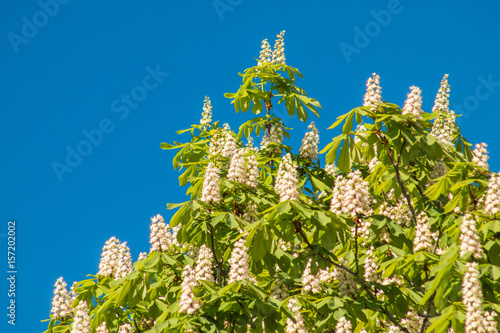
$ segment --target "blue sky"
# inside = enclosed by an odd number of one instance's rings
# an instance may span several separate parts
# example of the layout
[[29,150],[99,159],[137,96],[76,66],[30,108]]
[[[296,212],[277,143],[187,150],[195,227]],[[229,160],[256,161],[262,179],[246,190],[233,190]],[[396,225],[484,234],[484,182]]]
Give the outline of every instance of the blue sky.
[[[128,242],[135,260],[140,251],[149,251],[149,218],[159,213],[168,219],[173,212],[165,211],[166,203],[185,201],[185,189],[178,188],[177,175],[171,164],[174,152],[160,150],[160,143],[183,139],[174,132],[200,120],[205,95],[211,96],[214,118],[235,128],[251,114],[236,114],[223,93],[236,91],[241,83],[237,73],[255,64],[263,38],[269,38],[271,46],[278,31],[285,30],[285,51],[288,64],[300,69],[305,78],[298,83],[324,106],[318,124],[323,148],[338,132],[325,130],[338,116],[361,104],[367,79],[373,71],[380,75],[384,99],[402,106],[411,85],[419,86],[423,90],[424,110],[430,111],[442,77],[448,73],[451,87],[451,108],[465,115],[459,120],[464,135],[473,143],[486,142],[489,146],[491,171],[500,171],[500,141],[498,133],[500,96],[500,22],[498,18],[500,3],[491,0],[475,4],[463,1],[356,1],[259,1],[231,0],[209,1],[88,1],[50,0],[32,1],[3,1],[0,16],[0,55],[1,154],[0,247],[3,275],[0,285],[0,332],[40,332],[47,326],[39,321],[49,316],[54,281],[61,276],[69,283],[97,272],[102,245],[112,236]],[[16,233],[16,327],[7,324],[8,291],[6,253],[7,221],[17,220]],[[285,124],[294,128],[289,145],[297,147],[307,127],[296,118],[285,118]],[[276,104],[275,113],[285,114],[284,108]],[[74,151],[84,156],[74,157]]]

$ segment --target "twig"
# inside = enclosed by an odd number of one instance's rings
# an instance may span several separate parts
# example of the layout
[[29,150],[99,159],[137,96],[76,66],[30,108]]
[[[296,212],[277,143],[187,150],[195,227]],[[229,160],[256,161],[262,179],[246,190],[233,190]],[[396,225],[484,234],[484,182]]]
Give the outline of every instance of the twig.
[[424,318],[420,332],[420,333],[424,333],[425,329],[425,327],[430,316],[430,312],[436,293],[435,291],[430,298],[427,310],[427,313]]

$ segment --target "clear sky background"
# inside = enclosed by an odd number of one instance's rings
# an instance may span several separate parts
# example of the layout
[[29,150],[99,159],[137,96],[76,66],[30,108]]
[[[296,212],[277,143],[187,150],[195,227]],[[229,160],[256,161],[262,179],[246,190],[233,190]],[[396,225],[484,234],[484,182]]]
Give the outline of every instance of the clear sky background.
[[[160,143],[188,139],[174,133],[200,121],[205,94],[212,99],[214,120],[228,123],[235,129],[252,114],[236,114],[223,93],[236,91],[241,83],[237,73],[255,64],[264,37],[273,45],[277,33],[285,29],[285,52],[288,65],[299,68],[305,77],[297,83],[323,105],[320,121],[316,118],[323,148],[338,132],[327,128],[337,117],[362,103],[367,78],[374,72],[380,75],[384,99],[402,106],[411,85],[419,86],[423,92],[424,109],[430,112],[442,77],[448,73],[451,87],[451,108],[465,115],[459,121],[464,135],[473,143],[486,142],[489,146],[491,171],[500,171],[500,66],[500,2],[433,1],[272,1],[227,0],[213,1],[133,1],[19,0],[2,1],[0,15],[0,133],[1,137],[0,258],[0,332],[42,332],[47,326],[39,321],[49,317],[54,282],[62,275],[69,284],[97,272],[102,246],[112,235],[129,244],[135,261],[140,251],[149,251],[149,218],[160,213],[168,220],[173,213],[166,210],[166,203],[185,201],[185,189],[179,188],[171,162],[175,152],[160,150]],[[16,239],[16,327],[7,325],[7,221],[17,220]],[[297,148],[307,127],[296,118],[285,117],[285,124],[293,128],[293,140],[284,142]],[[275,104],[275,113],[285,115],[285,107]],[[75,157],[70,151],[82,152],[85,156]],[[91,144],[85,133],[94,137]]]

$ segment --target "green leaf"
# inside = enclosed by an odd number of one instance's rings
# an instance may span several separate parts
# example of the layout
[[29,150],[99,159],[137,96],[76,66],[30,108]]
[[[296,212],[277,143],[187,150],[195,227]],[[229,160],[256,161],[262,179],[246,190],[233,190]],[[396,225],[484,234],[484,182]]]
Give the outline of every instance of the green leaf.
[[353,110],[348,113],[347,118],[343,126],[342,131],[345,134],[351,133],[352,129],[354,114],[354,110]]
[[352,164],[349,152],[349,137],[350,139],[349,135],[344,142],[338,160],[337,164],[339,168],[342,172],[348,172],[351,168]]

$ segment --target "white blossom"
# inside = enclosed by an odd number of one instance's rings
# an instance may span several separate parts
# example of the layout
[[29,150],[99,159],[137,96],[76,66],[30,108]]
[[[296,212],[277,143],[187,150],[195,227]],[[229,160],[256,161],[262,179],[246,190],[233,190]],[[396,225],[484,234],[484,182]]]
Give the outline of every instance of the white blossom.
[[493,216],[500,213],[500,172],[496,174],[492,173],[489,181],[484,204],[484,211],[488,214]]
[[406,200],[401,195],[396,201],[393,188],[387,194],[387,198],[391,202],[385,201],[379,206],[378,210],[378,214],[383,215],[388,217],[394,221],[399,225],[404,227],[410,225],[411,217],[411,212]]
[[295,164],[293,164],[291,159],[291,155],[288,153],[283,157],[282,162],[279,167],[275,185],[274,188],[278,193],[280,197],[281,202],[288,200],[295,201],[299,201],[299,194],[298,185],[297,170]]
[[74,320],[72,324],[72,326],[71,333],[90,333],[90,322],[89,311],[88,306],[86,301],[82,300],[83,301],[80,301],[76,308],[76,312],[74,316]]
[[286,333],[304,333],[308,332],[305,326],[302,314],[301,315],[300,309],[301,307],[299,303],[295,298],[290,298],[287,304],[288,308],[293,315],[295,319],[295,323],[289,318],[286,319]]
[[72,297],[68,293],[67,287],[67,283],[63,279],[63,277],[61,277],[56,280],[53,299],[52,302],[52,307],[51,312],[54,318],[59,319],[71,316],[72,314],[71,303],[72,305]]
[[203,182],[202,193],[201,201],[205,202],[209,204],[217,204],[220,202],[220,198],[219,169],[215,167],[213,162],[210,162],[207,167]]
[[306,133],[303,139],[299,152],[299,157],[312,161],[318,158],[319,133],[315,124],[312,121],[308,127],[310,131]]
[[195,280],[197,281],[202,280],[206,280],[212,282],[214,281],[213,272],[213,266],[212,262],[213,256],[211,251],[204,243],[200,248],[197,258],[197,264],[195,270]]
[[497,316],[496,312],[490,311],[492,312],[485,311],[484,316],[484,326],[486,333],[497,333],[498,331]]
[[475,163],[482,168],[487,169],[489,169],[488,160],[489,158],[487,149],[487,144],[485,143],[475,144],[475,148],[473,151],[473,155],[472,162]]
[[151,218],[150,231],[150,243],[151,245],[150,252],[163,252],[167,251],[170,247],[172,242],[172,235],[169,227],[164,221],[163,217],[159,214],[156,216]]
[[461,231],[460,236],[460,256],[462,257],[469,252],[473,252],[473,258],[479,259],[483,257],[483,252],[480,241],[478,233],[476,226],[476,222],[474,218],[471,214],[468,213],[463,216],[462,221],[460,228]]
[[195,299],[195,296],[192,290],[197,284],[195,277],[195,271],[190,265],[186,265],[183,270],[182,275],[183,280],[181,284],[181,295],[179,303],[179,312],[186,313],[190,315],[197,311],[201,310],[201,304],[199,300]]
[[336,214],[347,214],[355,218],[358,215],[372,215],[373,212],[370,206],[372,200],[369,191],[369,183],[363,179],[360,170],[356,170],[351,172],[345,177],[341,175],[337,177],[334,187],[332,191],[333,196],[331,202],[330,210]]
[[97,327],[96,332],[97,333],[109,333],[109,331],[107,327],[106,321],[104,321]]
[[209,147],[209,156],[215,156],[219,155],[230,159],[235,152],[237,147],[237,143],[230,129],[230,127],[226,122],[221,130],[221,127],[214,131],[210,140]]
[[347,320],[344,315],[341,317],[340,317],[336,325],[335,333],[351,333],[352,331],[352,326],[351,321]]
[[415,237],[413,241],[414,247],[414,252],[421,251],[421,250],[426,251],[432,251],[432,236],[430,230],[429,217],[422,211],[417,217],[417,223],[415,227]]
[[333,163],[334,164],[329,164],[325,165],[324,169],[326,173],[332,177],[336,177],[336,176],[339,171],[335,164]]
[[422,102],[421,89],[415,86],[411,86],[410,89],[411,90],[408,94],[402,112],[403,115],[411,115],[418,119],[422,119],[422,112],[423,114],[422,106]]
[[257,187],[259,174],[260,173],[256,157],[249,148],[238,148],[235,152],[231,159],[230,166],[227,176],[228,179],[242,183],[251,187]]
[[267,38],[262,41],[261,49],[259,57],[260,62],[259,65],[263,64],[264,63],[271,63],[272,61],[272,53],[270,45]]
[[365,261],[363,265],[364,269],[364,279],[369,282],[376,282],[379,278],[378,273],[377,275],[378,266],[376,262],[376,259],[374,255],[374,249],[372,245],[366,253]]
[[303,292],[307,293],[311,292],[314,293],[318,293],[320,290],[320,281],[318,276],[312,274],[311,269],[311,265],[312,259],[309,259],[306,265],[306,267],[304,271],[302,276]]
[[122,278],[132,272],[132,260],[130,250],[126,244],[126,242],[122,243],[117,239],[115,237],[111,237],[105,244],[102,251],[98,274],[106,276],[111,277],[117,280]]
[[133,327],[129,323],[126,323],[121,325],[120,326],[118,330],[118,333],[134,333]]
[[138,261],[145,259],[148,257],[148,253],[146,252],[140,252],[138,257]]
[[443,112],[449,112],[449,94],[450,90],[448,80],[448,74],[445,74],[441,82],[441,84],[437,94],[436,97],[434,105],[432,109],[432,112],[440,111]]
[[389,325],[389,328],[387,332],[390,333],[400,333],[401,331],[399,327],[395,325],[391,325],[390,327]]
[[479,279],[479,275],[478,264],[475,262],[467,262],[466,264],[467,270],[464,275],[462,283],[462,301],[466,309],[465,324],[465,331],[468,333],[474,333],[485,332],[484,311],[481,305],[483,301],[483,295],[481,285]]
[[236,281],[247,280],[251,278],[250,276],[248,260],[248,248],[244,245],[245,241],[244,238],[240,238],[239,240],[235,242],[231,254],[229,261],[230,268],[229,273],[228,284]]
[[172,244],[176,246],[181,247],[181,245],[177,239],[177,236],[182,226],[182,225],[180,222],[179,224],[173,227],[172,228]]
[[232,133],[228,124],[224,124],[224,146],[221,152],[222,156],[226,157],[230,159],[235,152],[237,147],[237,143],[236,140],[232,134]]
[[200,121],[200,125],[205,126],[210,126],[210,124],[212,120],[212,108],[211,102],[208,96],[205,96],[204,105],[203,107],[202,118]]
[[368,106],[373,112],[377,108],[379,103],[382,103],[382,95],[381,97],[382,90],[380,86],[380,76],[373,72],[372,76],[368,80],[366,84],[367,90],[364,96],[364,102],[363,106]]
[[285,52],[284,45],[284,36],[285,30],[283,30],[277,36],[277,38],[275,42],[272,57],[273,55],[272,63],[275,64],[280,64],[284,65],[286,64],[286,60],[284,50]]
[[401,324],[411,333],[419,333],[421,329],[423,322],[423,318],[419,317],[419,315],[413,310],[407,312],[406,317],[401,320]]

